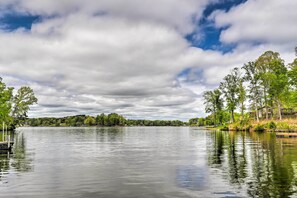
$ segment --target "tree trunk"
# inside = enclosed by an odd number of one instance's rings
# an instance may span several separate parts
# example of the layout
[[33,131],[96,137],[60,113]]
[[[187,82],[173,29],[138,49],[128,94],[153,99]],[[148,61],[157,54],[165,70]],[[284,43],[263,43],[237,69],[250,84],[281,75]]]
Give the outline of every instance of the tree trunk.
[[281,104],[279,100],[278,101],[278,110],[279,116],[279,120],[282,120],[281,105]]
[[259,121],[259,117],[257,105],[257,102],[255,100],[255,105],[256,115],[256,119],[258,123]]
[[241,106],[241,118],[243,121],[244,115],[244,103],[242,101]]
[[234,110],[232,110],[231,113],[231,123],[234,123],[235,118],[234,117]]
[[268,108],[267,99],[266,92],[266,88],[264,88],[264,96],[265,106],[266,120],[268,120]]

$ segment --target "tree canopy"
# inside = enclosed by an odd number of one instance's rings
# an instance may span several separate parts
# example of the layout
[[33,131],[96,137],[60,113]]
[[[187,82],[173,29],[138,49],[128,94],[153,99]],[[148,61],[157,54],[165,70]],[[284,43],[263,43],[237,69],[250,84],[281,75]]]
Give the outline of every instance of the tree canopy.
[[2,127],[3,123],[12,128],[22,124],[24,120],[27,116],[27,113],[30,109],[30,105],[36,104],[37,103],[37,99],[34,94],[33,90],[29,87],[22,87],[18,90],[17,91],[16,95],[13,95],[13,90],[15,89],[11,87],[7,87],[5,83],[3,82],[1,76],[0,79],[0,124]]

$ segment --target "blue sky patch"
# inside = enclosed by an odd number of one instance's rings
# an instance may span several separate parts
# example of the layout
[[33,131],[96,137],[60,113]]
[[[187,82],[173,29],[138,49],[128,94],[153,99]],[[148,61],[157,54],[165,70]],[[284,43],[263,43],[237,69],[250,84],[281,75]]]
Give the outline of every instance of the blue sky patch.
[[31,29],[33,23],[38,21],[40,20],[40,16],[24,15],[13,13],[9,14],[7,14],[0,18],[0,27],[6,31],[13,31],[17,29],[22,28],[29,30]]
[[232,51],[236,46],[236,44],[225,44],[221,42],[220,41],[220,35],[222,31],[229,27],[221,28],[216,28],[213,23],[207,19],[215,10],[223,10],[228,11],[233,7],[243,3],[247,1],[245,0],[223,0],[216,3],[209,4],[204,11],[202,19],[198,22],[197,26],[199,27],[198,32],[194,32],[186,36],[186,38],[194,47],[198,47],[203,49],[206,50],[213,50],[220,51],[223,53],[227,53]]

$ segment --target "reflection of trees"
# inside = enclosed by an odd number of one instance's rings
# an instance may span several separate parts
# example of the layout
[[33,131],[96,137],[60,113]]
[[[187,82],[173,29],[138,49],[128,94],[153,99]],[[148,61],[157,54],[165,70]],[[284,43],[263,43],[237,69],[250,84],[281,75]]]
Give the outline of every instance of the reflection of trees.
[[[254,181],[250,183],[248,194],[252,196],[269,197],[290,197],[293,193],[295,187],[296,189],[296,179],[294,175],[294,170],[292,164],[296,159],[297,149],[297,145],[292,145],[289,147],[282,144],[282,142],[277,139],[274,134],[267,133],[259,134],[254,133],[250,136],[254,140],[258,140],[260,144],[253,149],[252,161],[256,164],[257,169],[253,169]],[[284,152],[287,150],[292,150],[287,153]]]
[[260,134],[254,133],[217,132],[216,132],[211,135],[212,140],[209,149],[209,164],[212,166],[219,167],[222,171],[227,173],[229,182],[234,185],[241,187],[246,187],[248,195],[252,197],[289,197],[296,189],[296,179],[294,175],[294,169],[292,165],[297,155],[297,144],[285,144],[270,133],[264,133]]
[[13,154],[12,157],[13,159],[11,165],[13,167],[18,171],[20,172],[24,172],[31,171],[33,168],[31,164],[32,164],[32,160],[28,155],[26,152],[26,141],[25,137],[23,133],[19,133],[21,134],[16,134],[14,140]]
[[7,151],[2,151],[2,153],[0,153],[0,180],[4,179],[7,174],[9,174],[9,170],[13,169],[14,171],[19,172],[23,172],[32,171],[33,167],[32,166],[32,158],[29,157],[31,156],[27,153],[26,146],[26,141],[25,137],[23,133],[18,133],[12,132],[10,135],[14,142],[13,148],[11,152]]
[[211,150],[211,154],[209,158],[210,163],[211,165],[215,165],[220,166],[222,163],[222,157],[224,149],[223,148],[224,145],[223,134],[222,132],[216,132],[218,133],[213,133],[212,135],[214,139],[213,146],[212,144],[213,149]]
[[3,176],[4,178],[6,174],[9,169],[9,155],[8,151],[3,152],[5,151],[1,152],[0,155],[0,180],[2,180]]
[[228,143],[228,154],[229,170],[229,174],[231,183],[242,184],[247,175],[246,170],[247,163],[246,159],[245,146],[245,136],[243,133],[241,137],[232,132],[233,133],[229,133],[229,135],[227,139]]
[[[10,168],[10,158],[11,152],[6,150],[0,150],[0,180],[5,177],[6,174],[7,176],[8,171]],[[0,132],[0,141],[5,141],[5,139],[2,132]],[[10,135],[10,132],[7,134]],[[13,139],[13,134],[11,134],[12,136]]]
[[97,139],[98,140],[101,142],[111,142],[122,141],[124,128],[120,127],[109,127],[111,128],[105,127],[101,127],[103,128],[98,128],[96,129]]

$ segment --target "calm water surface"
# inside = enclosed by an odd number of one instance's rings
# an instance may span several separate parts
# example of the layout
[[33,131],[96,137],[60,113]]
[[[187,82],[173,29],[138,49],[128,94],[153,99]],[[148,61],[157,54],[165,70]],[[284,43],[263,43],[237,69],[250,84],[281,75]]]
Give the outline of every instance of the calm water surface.
[[297,139],[277,139],[274,134],[212,132],[199,128],[149,127],[133,127],[129,128],[20,128],[15,135],[15,144],[12,154],[4,153],[0,155],[0,197],[90,197],[123,198],[201,197],[297,197]]

